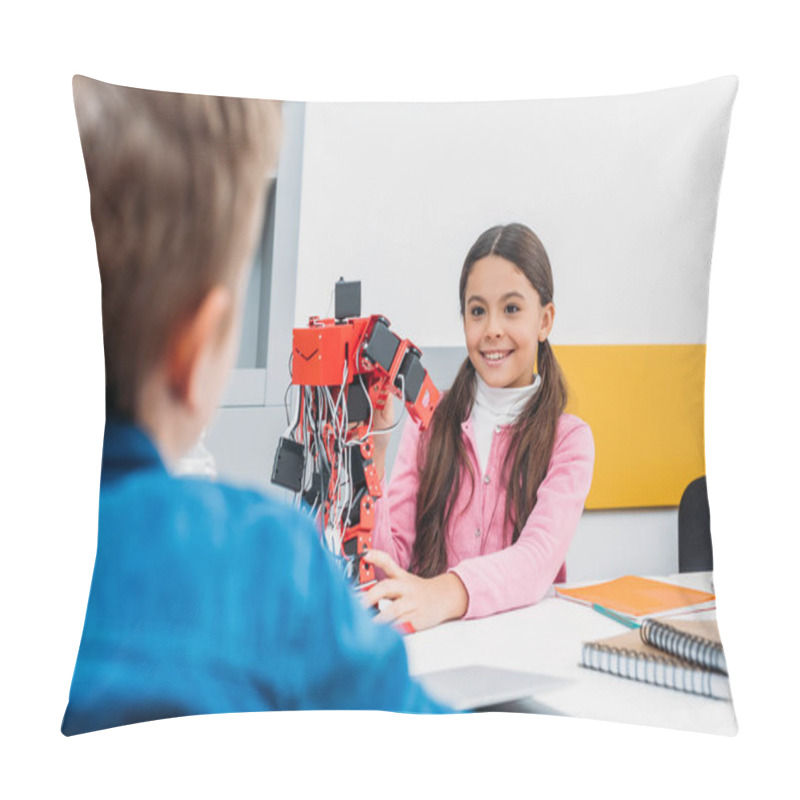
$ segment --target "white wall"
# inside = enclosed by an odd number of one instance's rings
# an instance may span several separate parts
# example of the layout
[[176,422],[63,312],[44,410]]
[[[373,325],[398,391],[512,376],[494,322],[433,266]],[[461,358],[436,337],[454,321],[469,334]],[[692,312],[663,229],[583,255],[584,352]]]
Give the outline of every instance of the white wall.
[[487,103],[313,103],[307,104],[303,169],[296,325],[305,324],[309,315],[326,313],[336,278],[361,279],[365,312],[379,311],[421,346],[455,346],[463,342],[458,314],[457,281],[466,252],[482,231],[498,223],[525,222],[537,232],[548,250],[554,271],[557,314],[552,340],[558,344],[621,343],[705,343],[709,266],[729,107],[736,82],[731,78],[645,94],[594,99]]

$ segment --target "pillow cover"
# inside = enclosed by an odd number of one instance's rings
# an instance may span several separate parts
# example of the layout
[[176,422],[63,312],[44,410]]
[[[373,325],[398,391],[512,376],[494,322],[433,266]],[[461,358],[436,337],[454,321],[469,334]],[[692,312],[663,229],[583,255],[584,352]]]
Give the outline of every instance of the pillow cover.
[[[423,362],[439,389],[447,390],[467,352],[458,299],[459,276],[465,255],[478,234],[496,225],[524,223],[545,245],[553,271],[555,316],[550,340],[569,387],[567,412],[589,423],[595,447],[594,474],[580,523],[568,536],[567,573],[571,581],[605,583],[626,574],[655,577],[685,587],[684,601],[671,604],[672,615],[712,587],[710,543],[695,563],[704,571],[679,574],[678,508],[685,489],[704,473],[703,398],[708,282],[722,168],[737,80],[729,77],[675,89],[621,97],[481,103],[283,103],[283,134],[276,179],[269,194],[244,305],[243,339],[237,368],[204,441],[213,457],[221,491],[233,493],[219,529],[214,547],[201,537],[190,547],[196,574],[213,581],[207,565],[223,550],[243,546],[236,515],[268,514],[276,527],[303,527],[275,501],[256,511],[227,483],[250,483],[269,495],[273,448],[286,427],[285,396],[292,328],[305,326],[311,316],[330,316],[332,288],[338,279],[361,280],[363,311],[387,316],[393,328],[420,347]],[[517,708],[725,733],[737,730],[729,692],[709,698],[710,672],[687,648],[711,647],[706,641],[679,639],[681,661],[658,647],[650,659],[613,655],[601,666],[583,661],[584,646],[613,636],[636,624],[613,585],[603,593],[605,613],[550,595],[532,607],[405,637],[399,653],[393,636],[376,641],[355,610],[321,612],[308,592],[302,567],[293,576],[288,602],[306,610],[290,644],[279,637],[280,651],[258,651],[280,674],[290,660],[296,667],[290,692],[274,670],[259,684],[234,650],[265,635],[254,618],[234,616],[219,582],[235,593],[239,582],[250,591],[267,581],[246,549],[211,570],[217,589],[205,591],[201,581],[164,585],[163,576],[135,572],[136,539],[128,545],[132,566],[114,591],[137,593],[137,605],[202,607],[208,616],[191,620],[201,634],[186,644],[183,616],[153,632],[138,629],[141,620],[126,619],[144,638],[160,637],[157,663],[142,656],[135,688],[105,695],[103,702],[130,707],[125,722],[189,713],[311,707],[442,710],[405,676],[405,657],[415,677],[485,661],[559,678],[515,703]],[[391,676],[398,693],[349,694],[346,686],[310,691],[301,683],[319,680],[302,662],[302,653],[324,641],[335,652],[338,626],[345,638],[354,625],[370,660],[378,650],[392,649]],[[209,691],[209,679],[194,659],[207,624],[230,651],[219,652],[226,689]],[[135,651],[140,642],[122,637],[79,680],[88,695],[115,678],[115,653]],[[161,667],[171,673],[171,704],[148,694],[148,682]],[[390,475],[400,437],[392,436],[386,463]],[[88,614],[79,660],[92,646]],[[174,525],[200,524],[191,516],[179,515]],[[147,509],[141,512],[139,537],[150,523]],[[521,653],[516,642],[522,629],[530,646]],[[289,541],[281,556],[295,562]],[[497,652],[499,640],[508,640],[508,652]],[[103,564],[99,547],[94,580]],[[697,549],[696,536],[682,546]],[[714,617],[706,601],[701,615]],[[125,602],[109,595],[106,605]]]

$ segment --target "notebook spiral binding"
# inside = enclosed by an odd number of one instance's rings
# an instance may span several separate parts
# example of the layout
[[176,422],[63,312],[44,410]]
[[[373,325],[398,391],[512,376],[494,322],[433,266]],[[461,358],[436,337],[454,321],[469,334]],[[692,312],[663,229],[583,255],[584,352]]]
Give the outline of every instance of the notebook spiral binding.
[[658,649],[708,669],[727,675],[727,668],[725,656],[721,645],[708,639],[681,631],[671,626],[652,619],[645,619],[640,630],[642,640]]
[[727,696],[720,694],[715,680],[726,680],[699,668],[685,667],[668,655],[661,656],[640,653],[626,648],[614,647],[599,648],[584,643],[582,655],[582,666],[628,679],[709,697]]

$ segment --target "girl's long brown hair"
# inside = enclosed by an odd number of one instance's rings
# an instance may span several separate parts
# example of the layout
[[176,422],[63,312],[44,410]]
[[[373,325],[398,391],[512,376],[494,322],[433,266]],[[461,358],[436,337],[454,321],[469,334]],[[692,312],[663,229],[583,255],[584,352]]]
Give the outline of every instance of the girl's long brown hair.
[[[474,493],[475,477],[466,452],[461,426],[470,414],[475,394],[475,369],[468,357],[461,366],[451,388],[444,396],[435,411],[430,428],[421,439],[417,456],[420,478],[416,509],[416,537],[413,548],[411,569],[418,575],[430,578],[447,570],[446,534],[463,481],[467,474]],[[512,443],[503,465],[502,479],[507,487],[505,514],[513,520],[512,543],[516,542],[525,523],[536,503],[538,489],[546,474],[553,448],[557,423],[566,406],[567,388],[562,372],[549,343],[546,339],[538,345],[538,370],[541,377],[541,385],[518,417],[511,432]],[[499,256],[511,262],[524,274],[538,294],[542,305],[553,301],[553,279],[549,258],[539,238],[523,224],[493,227],[482,234],[467,254],[461,273],[459,288],[461,315],[465,313],[466,282],[475,262],[489,255]]]

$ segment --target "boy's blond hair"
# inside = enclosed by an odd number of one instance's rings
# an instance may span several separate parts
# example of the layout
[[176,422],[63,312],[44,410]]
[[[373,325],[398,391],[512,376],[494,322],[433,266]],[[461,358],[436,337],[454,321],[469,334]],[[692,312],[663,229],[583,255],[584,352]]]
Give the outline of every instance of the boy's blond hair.
[[102,309],[108,410],[134,419],[138,392],[145,378],[165,353],[171,337],[196,310],[213,285],[223,284],[234,287],[254,243],[254,225],[265,196],[267,172],[275,165],[279,135],[279,105],[275,102],[151,91],[121,87],[75,75],[73,85],[78,126],[86,166],[102,288]]

